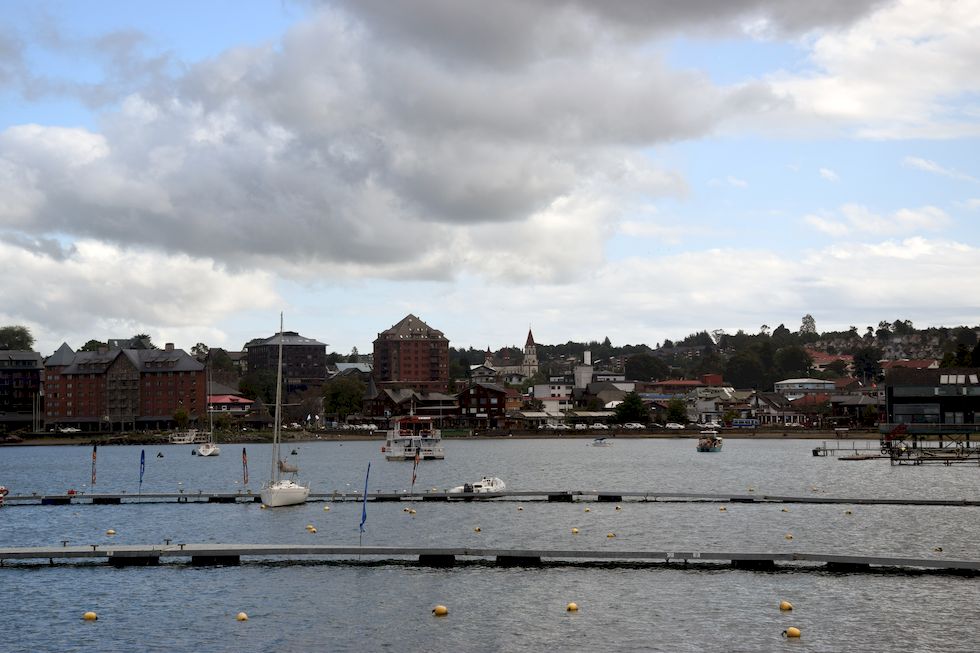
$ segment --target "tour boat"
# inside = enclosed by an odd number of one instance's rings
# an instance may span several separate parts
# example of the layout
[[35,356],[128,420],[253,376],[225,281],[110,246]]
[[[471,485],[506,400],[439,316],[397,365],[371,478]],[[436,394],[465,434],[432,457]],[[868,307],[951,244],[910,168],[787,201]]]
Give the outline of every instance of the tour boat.
[[697,446],[697,452],[720,452],[723,445],[723,438],[719,436],[717,431],[711,430],[707,431],[701,431]]
[[278,507],[302,504],[306,502],[310,492],[309,484],[301,484],[292,479],[282,478],[282,474],[287,471],[295,476],[299,468],[287,464],[280,457],[282,390],[283,323],[281,314],[279,341],[277,373],[276,398],[273,433],[272,468],[270,479],[260,490],[260,496],[263,504],[269,507]]
[[482,480],[472,483],[464,483],[464,485],[454,487],[449,490],[450,493],[493,493],[504,492],[506,488],[505,484],[500,478],[485,476],[480,479]]
[[391,461],[421,460],[441,460],[445,458],[440,429],[435,428],[431,417],[410,415],[395,419],[393,428],[388,431],[385,444],[382,448],[386,460]]

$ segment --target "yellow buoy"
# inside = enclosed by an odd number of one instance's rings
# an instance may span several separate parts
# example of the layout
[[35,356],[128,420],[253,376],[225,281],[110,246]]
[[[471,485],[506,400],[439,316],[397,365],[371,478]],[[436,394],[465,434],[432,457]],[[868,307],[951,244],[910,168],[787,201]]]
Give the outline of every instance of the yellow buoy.
[[247,614],[244,612],[239,612],[236,616],[236,620],[239,621],[246,621],[249,619]]
[[851,510],[845,510],[844,514],[847,515],[851,515],[853,514]]
[[607,533],[607,538],[614,538],[616,537],[615,533],[609,532],[611,533]]
[[795,627],[790,627],[783,631],[782,635],[788,638],[798,638],[801,636],[801,632],[799,628]]
[[409,514],[414,516],[416,514],[416,510],[414,509],[410,509],[409,512]]
[[577,527],[573,527],[571,530],[572,534],[577,534],[579,533],[579,529]]
[[106,531],[106,535],[112,536],[116,534],[116,532],[115,530],[110,528]]
[[587,507],[584,509],[584,513],[585,511],[586,513],[591,512],[591,509]]
[[566,607],[566,611],[570,612],[574,612],[578,611],[578,607],[576,603],[574,602],[569,602]]
[[943,548],[938,546],[936,547],[934,547],[933,551],[936,552],[942,552],[943,550]]
[[267,505],[263,504],[260,504],[260,509],[267,509]]
[[788,601],[784,600],[779,602],[779,609],[782,611],[789,611],[793,610],[793,605]]
[[308,530],[314,529],[315,528],[313,524],[307,524],[305,528]]
[[619,511],[620,509],[621,511],[621,506],[617,505],[616,507],[615,505],[615,510]]
[[86,611],[82,616],[83,620],[90,621],[94,621],[98,619],[97,613],[93,611]]
[[444,616],[448,615],[448,608],[443,605],[437,605],[432,609],[432,613],[436,616]]
[[324,506],[323,509],[323,511],[329,511],[330,509],[330,507],[328,506]]
[[309,532],[312,534],[318,533],[317,532],[317,530],[314,526],[313,528],[309,528],[308,531]]
[[782,508],[781,511],[784,512],[789,512],[789,509],[787,508]]
[[791,540],[793,539],[793,535],[789,533],[788,533],[784,536],[786,540]]
[[478,526],[474,528],[474,532],[481,532],[481,528]]
[[727,512],[727,508],[723,506],[718,509],[720,510],[718,511]]

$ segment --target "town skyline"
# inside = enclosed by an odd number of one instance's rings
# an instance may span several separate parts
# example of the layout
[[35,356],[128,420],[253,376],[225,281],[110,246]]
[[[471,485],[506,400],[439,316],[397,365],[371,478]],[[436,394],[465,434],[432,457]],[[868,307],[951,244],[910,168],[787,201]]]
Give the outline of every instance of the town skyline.
[[104,0],[96,10],[84,3],[10,0],[0,35],[0,324],[30,326],[39,350],[144,332],[188,350],[198,342],[236,351],[253,336],[274,332],[282,309],[288,330],[314,335],[338,353],[365,349],[376,335],[410,312],[443,331],[457,347],[520,346],[529,325],[542,343],[597,340],[652,345],[706,328],[756,333],[762,324],[796,329],[800,316],[811,313],[821,331],[874,326],[882,319],[909,319],[918,327],[980,324],[980,219],[979,120],[974,45],[980,38],[980,2],[933,3],[915,0],[851,1],[793,4],[764,0],[692,3],[544,1],[375,3],[335,0],[240,4],[227,0],[157,4]]

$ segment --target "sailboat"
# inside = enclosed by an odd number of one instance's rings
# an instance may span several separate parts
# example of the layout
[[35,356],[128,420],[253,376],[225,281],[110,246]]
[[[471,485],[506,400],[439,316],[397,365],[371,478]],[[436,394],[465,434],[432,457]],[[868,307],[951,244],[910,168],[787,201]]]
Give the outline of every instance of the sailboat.
[[304,485],[298,483],[291,478],[282,478],[282,473],[290,473],[294,475],[299,470],[294,466],[287,464],[280,456],[282,392],[283,317],[281,313],[280,321],[275,412],[274,416],[272,462],[272,468],[270,480],[261,487],[260,496],[263,504],[269,507],[277,507],[301,504],[305,503],[309,495],[310,489],[308,484]]
[[205,403],[209,418],[209,431],[206,441],[198,445],[197,450],[197,455],[206,457],[220,455],[220,449],[214,439],[213,412],[209,401],[211,381],[210,380],[210,365],[207,366],[206,373],[206,399]]

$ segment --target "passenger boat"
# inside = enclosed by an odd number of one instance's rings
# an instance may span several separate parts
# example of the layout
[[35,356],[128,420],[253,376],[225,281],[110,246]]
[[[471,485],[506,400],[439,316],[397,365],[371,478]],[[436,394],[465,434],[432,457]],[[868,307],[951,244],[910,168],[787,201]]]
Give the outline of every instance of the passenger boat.
[[208,441],[209,435],[196,429],[187,429],[189,430],[171,433],[169,437],[169,442],[172,444],[200,444]]
[[701,431],[697,446],[697,452],[720,452],[723,445],[723,438],[719,436],[717,431],[711,430],[707,431]]
[[454,487],[449,490],[450,493],[493,493],[504,492],[506,488],[505,484],[500,478],[485,476],[480,479],[482,480],[472,483],[464,483],[463,485]]
[[393,461],[417,460],[441,460],[445,458],[440,429],[435,428],[431,417],[410,415],[396,418],[392,429],[387,432],[385,444],[382,448],[386,460]]

